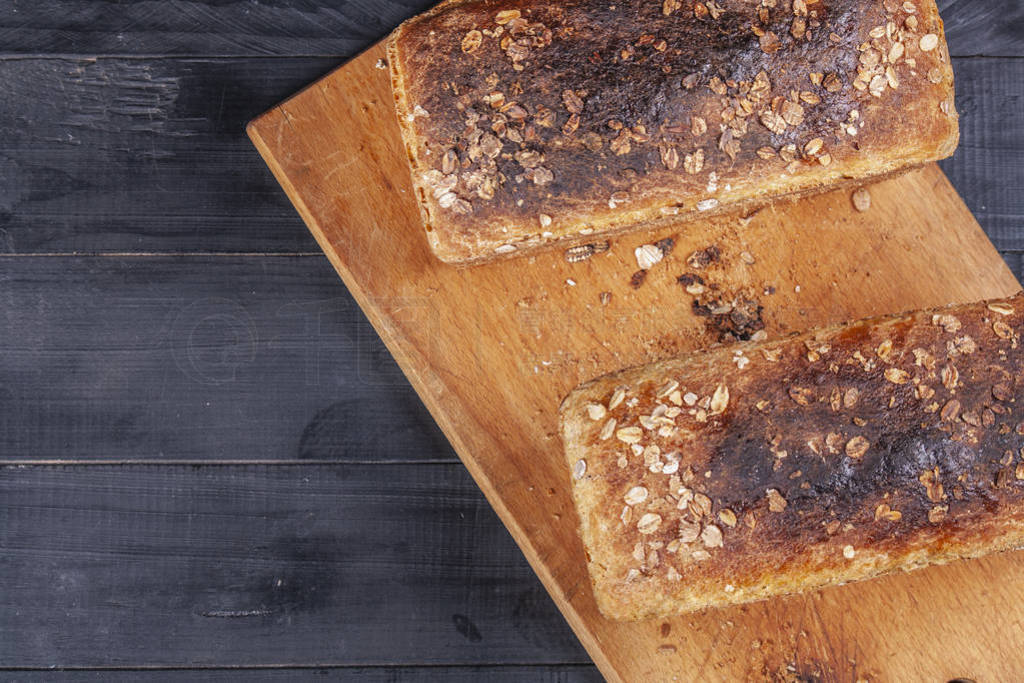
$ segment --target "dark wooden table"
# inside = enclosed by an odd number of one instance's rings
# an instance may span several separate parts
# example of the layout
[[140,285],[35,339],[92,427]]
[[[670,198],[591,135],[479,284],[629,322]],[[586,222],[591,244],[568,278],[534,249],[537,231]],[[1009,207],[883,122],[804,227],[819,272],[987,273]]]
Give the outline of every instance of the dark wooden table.
[[[0,680],[35,680],[60,667],[71,680],[108,680],[141,672],[172,680],[272,680],[319,675],[368,681],[599,680],[598,673],[243,134],[245,122],[369,45],[431,0],[163,0],[155,2],[0,0],[0,578]],[[1024,251],[1024,2],[1020,0],[941,0],[956,71],[963,144],[944,169],[1018,276]]]

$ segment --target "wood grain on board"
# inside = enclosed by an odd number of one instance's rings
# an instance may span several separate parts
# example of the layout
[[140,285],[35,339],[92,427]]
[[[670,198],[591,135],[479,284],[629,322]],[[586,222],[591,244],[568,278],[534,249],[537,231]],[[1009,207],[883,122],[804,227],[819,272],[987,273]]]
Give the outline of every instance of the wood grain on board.
[[586,664],[588,658],[462,466],[456,462],[409,466],[370,464],[232,465],[115,465],[0,467],[0,681],[20,680],[1,668],[178,667],[383,667]]
[[456,461],[453,452],[368,323],[323,256],[59,256],[0,256],[0,457],[0,462],[205,462],[234,461],[410,463]]
[[[847,192],[835,192],[797,203],[783,202],[746,217],[683,225],[615,240],[610,251],[582,263],[568,264],[560,251],[468,269],[449,267],[432,258],[423,237],[393,110],[387,72],[374,66],[384,52],[379,45],[250,124],[249,134],[324,250],[604,674],[612,680],[687,680],[697,675],[722,679],[771,674],[795,662],[801,672],[852,680],[858,676],[997,677],[1024,665],[1010,638],[997,639],[1023,615],[1012,607],[1024,591],[1024,563],[1012,554],[751,605],[632,625],[606,621],[597,613],[589,587],[557,431],[558,402],[576,384],[601,373],[716,343],[720,332],[692,312],[692,300],[676,282],[690,253],[715,244],[723,261],[703,275],[726,296],[744,296],[760,303],[769,336],[856,317],[1013,293],[1020,287],[939,169],[933,165],[872,187],[872,210],[854,212]],[[635,245],[669,236],[677,241],[674,253],[651,271],[641,287],[630,287]],[[992,642],[990,648],[955,647],[965,642]]]

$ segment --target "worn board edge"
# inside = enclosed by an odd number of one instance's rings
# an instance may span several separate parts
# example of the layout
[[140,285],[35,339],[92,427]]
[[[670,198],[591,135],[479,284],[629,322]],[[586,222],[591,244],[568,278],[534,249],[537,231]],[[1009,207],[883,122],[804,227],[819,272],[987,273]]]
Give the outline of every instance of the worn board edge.
[[[527,534],[498,494],[497,489],[471,455],[469,446],[458,434],[441,401],[432,397],[426,382],[415,370],[412,354],[415,349],[402,349],[402,340],[339,256],[319,222],[295,185],[275,156],[267,140],[270,133],[289,123],[285,106],[334,78],[351,63],[375,51],[383,51],[383,41],[372,46],[248,123],[245,129],[250,139],[351,294],[452,446],[459,458],[523,553],[529,564],[582,644],[601,672],[610,681],[626,681],[622,674],[606,656],[598,639],[549,570]],[[952,198],[960,202],[966,214],[971,215],[972,228],[985,243],[981,248],[991,251],[993,265],[1005,271],[1001,276],[1013,282],[1018,281],[943,171],[933,162],[920,168],[933,168]]]

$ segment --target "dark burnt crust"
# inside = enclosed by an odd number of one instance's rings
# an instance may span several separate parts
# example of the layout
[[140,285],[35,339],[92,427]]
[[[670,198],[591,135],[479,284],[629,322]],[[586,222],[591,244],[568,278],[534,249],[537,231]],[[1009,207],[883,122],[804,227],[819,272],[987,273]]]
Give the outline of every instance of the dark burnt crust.
[[[937,466],[949,492],[941,499],[955,510],[942,525],[992,510],[1008,500],[1019,501],[1024,485],[1010,470],[1010,486],[995,487],[996,478],[1009,466],[1000,462],[1007,450],[1012,453],[1011,465],[1018,465],[1024,438],[1014,430],[1024,417],[1012,415],[1013,405],[1022,392],[1009,368],[1022,368],[1021,349],[1008,349],[1007,358],[997,363],[950,360],[960,366],[961,378],[955,394],[944,390],[935,374],[917,369],[939,397],[961,401],[961,413],[993,411],[991,428],[978,429],[960,420],[949,423],[923,409],[934,402],[917,399],[912,381],[898,386],[856,365],[842,364],[836,373],[825,373],[796,355],[805,350],[798,345],[779,363],[787,377],[755,376],[759,384],[745,386],[745,393],[775,397],[775,407],[766,415],[744,401],[731,419],[723,419],[713,432],[720,439],[716,447],[721,475],[708,482],[708,495],[739,514],[760,509],[765,489],[776,488],[789,503],[785,513],[763,515],[762,539],[813,542],[825,540],[829,534],[822,522],[829,518],[863,527],[863,533],[851,538],[876,547],[902,540],[922,528],[933,528],[926,515],[935,507],[919,477]],[[867,335],[862,348],[872,348],[884,331],[898,349],[924,348],[937,355],[949,336],[928,323],[914,329],[908,324],[890,324]],[[856,434],[871,443],[866,453],[856,461],[821,444],[822,455],[814,454],[804,437],[825,437],[824,425],[833,425],[844,445]],[[858,389],[860,398],[852,409],[833,410],[827,401],[831,388]],[[781,392],[788,387],[812,387],[816,402],[802,407]],[[1002,346],[980,320],[974,317],[963,332],[983,338],[985,346]],[[875,507],[883,502],[903,515],[898,523],[873,524]],[[857,344],[852,338],[869,330],[855,327],[832,339],[835,348]],[[997,401],[991,394],[994,384],[1009,381],[1014,397],[1010,402]],[[765,434],[775,432],[783,435],[777,449],[789,452],[787,458],[775,460]],[[888,367],[914,369],[911,357]],[[855,416],[867,421],[863,427],[849,421]],[[796,479],[789,478],[797,470],[803,475]],[[975,352],[985,357],[990,348]]]
[[[403,26],[392,39],[392,68],[403,83],[399,109],[432,228],[455,246],[470,250],[539,236],[548,228],[562,236],[594,223],[599,231],[617,216],[638,209],[694,211],[700,200],[711,204],[728,185],[766,196],[837,181],[845,164],[871,158],[878,172],[945,156],[956,136],[955,111],[939,112],[939,103],[949,96],[952,84],[943,45],[926,53],[916,46],[921,35],[942,29],[932,2],[917,0],[913,16],[896,3],[877,0],[822,0],[808,5],[807,31],[795,39],[793,2],[781,0],[770,10],[743,0],[721,0],[721,13],[696,15],[694,2],[682,2],[666,16],[663,3],[648,0],[543,2],[479,0],[449,4]],[[852,85],[868,45],[890,46],[901,38],[907,48],[894,65],[895,88],[882,84],[880,98]],[[440,181],[422,179],[431,169],[442,175],[442,157],[451,149],[457,156],[454,206],[439,206],[431,191]],[[795,104],[801,108],[783,131],[773,132],[759,118]],[[502,148],[492,165],[477,150],[482,136],[494,135]],[[522,60],[513,60],[500,46],[511,38],[527,43]],[[779,49],[766,53],[753,28],[777,36]],[[836,75],[836,87],[810,81],[811,74]],[[465,53],[463,40],[474,31],[481,43]],[[874,39],[869,32],[890,22],[896,29]],[[695,135],[692,117],[702,118],[708,130]],[[859,178],[871,174],[855,164],[845,171]],[[519,17],[498,23],[499,12],[518,12]],[[493,93],[501,93],[500,107],[483,101]],[[773,181],[787,172],[803,181]],[[515,157],[525,151],[534,153],[525,165]],[[566,100],[566,90],[579,97],[576,107]],[[479,178],[494,184],[480,194]],[[565,128],[578,109],[578,126]],[[622,124],[625,132],[608,127],[613,120]],[[738,115],[741,100],[752,110]],[[756,78],[767,74],[768,90]],[[913,31],[906,27],[908,17],[917,22]],[[857,129],[853,136],[842,132],[851,125]],[[770,159],[757,155],[768,148]],[[787,144],[796,150],[780,154]]]
[[[607,614],[629,618],[681,611],[862,578],[1024,543],[1024,352],[1019,339],[1024,326],[1024,295],[1012,299],[870,320],[772,342],[732,346],[595,380],[574,392],[563,405],[563,432],[569,457],[586,460],[585,474],[573,482],[595,584]],[[611,417],[617,428],[640,427],[640,446],[658,445],[662,454],[679,451],[681,482],[691,492],[709,496],[711,515],[677,510],[669,477],[651,470],[616,436],[600,439],[600,427]],[[701,423],[684,408],[674,434],[662,437],[642,425],[641,416],[653,415],[657,404],[674,405],[661,389],[673,380],[704,399],[722,385],[729,389],[728,407]],[[668,552],[668,544],[679,538],[681,523],[695,522],[721,530],[723,547],[706,547],[701,538]],[[632,509],[629,524],[622,524],[623,494],[635,485],[647,488],[649,497]],[[620,386],[628,397],[596,422],[585,413],[587,404],[606,405]],[[655,533],[640,533],[636,518],[651,510],[664,518]],[[786,507],[771,511],[768,490],[777,491]],[[737,349],[750,361],[743,370],[736,366]],[[734,527],[723,523],[723,509],[736,519]],[[639,560],[634,554],[638,541],[647,544]],[[694,561],[693,551],[709,552],[709,557]],[[857,449],[854,437],[865,439],[866,450]]]

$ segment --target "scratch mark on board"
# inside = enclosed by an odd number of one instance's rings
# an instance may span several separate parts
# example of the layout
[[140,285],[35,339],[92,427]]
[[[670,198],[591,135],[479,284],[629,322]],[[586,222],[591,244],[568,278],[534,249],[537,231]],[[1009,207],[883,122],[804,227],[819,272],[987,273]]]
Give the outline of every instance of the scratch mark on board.
[[201,612],[200,616],[211,618],[243,618],[259,616],[266,616],[272,614],[273,610],[261,609],[255,609],[253,610],[212,610]]

